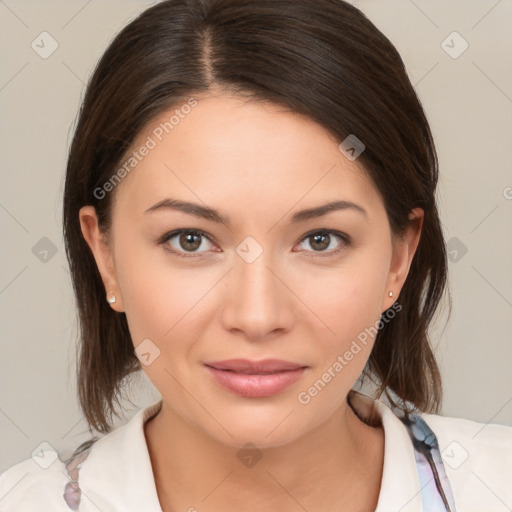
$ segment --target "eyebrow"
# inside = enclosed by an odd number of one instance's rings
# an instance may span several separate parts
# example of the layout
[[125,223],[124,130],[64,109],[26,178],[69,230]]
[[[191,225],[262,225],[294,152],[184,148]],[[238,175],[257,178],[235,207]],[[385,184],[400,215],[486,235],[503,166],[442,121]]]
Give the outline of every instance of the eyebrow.
[[[169,198],[167,198],[160,201],[146,210],[145,213],[155,212],[153,211],[171,210],[180,211],[184,213],[229,226],[231,225],[229,217],[221,214],[218,210],[195,203]],[[326,203],[316,207],[301,210],[294,213],[291,218],[291,223],[296,223],[303,222],[307,220],[320,217],[332,212],[342,210],[350,210],[355,211],[367,216],[367,211],[361,206],[350,201],[340,200]]]

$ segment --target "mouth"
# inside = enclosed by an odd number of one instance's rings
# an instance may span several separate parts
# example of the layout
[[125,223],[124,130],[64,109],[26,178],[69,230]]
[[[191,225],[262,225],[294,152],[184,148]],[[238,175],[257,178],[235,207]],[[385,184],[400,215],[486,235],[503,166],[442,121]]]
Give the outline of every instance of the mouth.
[[304,367],[305,365],[288,361],[277,359],[267,359],[259,361],[253,361],[245,359],[232,359],[228,360],[208,362],[204,364],[219,370],[224,370],[231,371],[242,374],[270,374],[284,371],[293,370]]
[[270,396],[278,393],[297,381],[308,367],[297,363],[275,359],[270,359],[259,361],[253,361],[242,359],[232,359],[232,360],[208,362],[205,366],[216,382],[224,388],[240,396],[257,398]]

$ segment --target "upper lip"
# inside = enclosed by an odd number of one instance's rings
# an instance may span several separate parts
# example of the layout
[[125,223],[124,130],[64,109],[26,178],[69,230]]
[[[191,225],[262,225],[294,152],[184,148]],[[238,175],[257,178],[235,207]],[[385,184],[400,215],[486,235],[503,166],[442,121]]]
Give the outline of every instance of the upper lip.
[[305,367],[305,365],[288,361],[276,359],[268,359],[257,361],[253,361],[245,359],[231,359],[229,360],[206,362],[205,365],[221,370],[230,370],[239,373],[249,374],[260,373],[275,373],[281,371],[292,370]]

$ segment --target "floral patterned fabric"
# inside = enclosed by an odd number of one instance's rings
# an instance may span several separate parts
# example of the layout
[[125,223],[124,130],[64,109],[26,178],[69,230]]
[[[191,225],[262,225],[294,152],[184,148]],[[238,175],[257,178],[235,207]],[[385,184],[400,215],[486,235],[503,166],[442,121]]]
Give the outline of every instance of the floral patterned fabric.
[[408,419],[404,417],[400,418],[406,427],[413,444],[417,470],[420,482],[423,512],[456,512],[452,490],[446,474],[437,439],[435,435],[425,421],[418,414],[411,414]]
[[81,497],[81,492],[78,481],[79,477],[79,471],[83,463],[87,457],[95,442],[100,438],[96,437],[83,443],[77,448],[69,459],[65,463],[66,470],[71,479],[71,481],[66,484],[63,496],[66,503],[71,510],[79,510],[79,506]]

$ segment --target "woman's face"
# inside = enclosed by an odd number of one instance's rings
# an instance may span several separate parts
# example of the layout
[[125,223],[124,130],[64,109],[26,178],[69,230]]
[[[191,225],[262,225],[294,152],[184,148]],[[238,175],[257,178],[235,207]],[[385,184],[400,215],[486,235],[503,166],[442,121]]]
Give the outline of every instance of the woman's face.
[[[92,206],[81,210],[82,229],[95,255],[108,291],[114,291],[118,300],[111,307],[126,314],[130,332],[144,371],[163,397],[165,407],[216,440],[236,447],[251,442],[260,447],[283,445],[313,430],[346,405],[346,396],[363,369],[370,354],[381,313],[393,305],[405,279],[415,249],[421,224],[394,247],[383,201],[356,161],[350,161],[338,148],[340,142],[312,120],[268,104],[246,102],[228,95],[198,97],[193,107],[176,107],[157,118],[142,132],[133,148],[137,162],[115,188],[110,247],[99,244]],[[212,369],[205,364],[232,359],[260,360],[279,359],[293,363],[302,369],[268,377]],[[342,200],[346,206],[318,214],[305,212]],[[191,204],[185,209],[158,205],[164,200]],[[220,382],[224,378],[231,383],[229,388]]]

